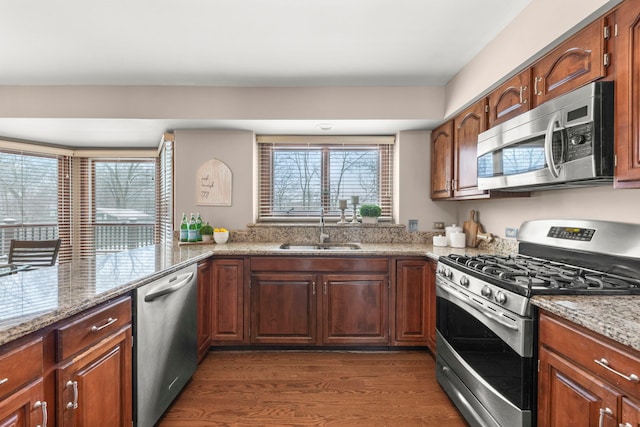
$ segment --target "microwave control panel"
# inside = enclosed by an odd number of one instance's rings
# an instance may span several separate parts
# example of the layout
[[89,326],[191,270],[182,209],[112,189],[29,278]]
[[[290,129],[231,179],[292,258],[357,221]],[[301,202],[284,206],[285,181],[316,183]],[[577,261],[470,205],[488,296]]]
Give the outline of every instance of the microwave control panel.
[[566,148],[567,152],[565,157],[566,161],[574,160],[586,157],[592,155],[593,149],[592,139],[593,139],[593,123],[586,123],[584,124],[567,128],[567,141]]

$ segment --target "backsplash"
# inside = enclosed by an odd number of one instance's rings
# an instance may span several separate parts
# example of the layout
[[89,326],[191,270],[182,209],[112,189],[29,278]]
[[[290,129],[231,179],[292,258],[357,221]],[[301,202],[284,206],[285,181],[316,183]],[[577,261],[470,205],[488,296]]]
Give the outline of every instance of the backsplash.
[[[341,243],[353,242],[364,243],[401,243],[408,244],[413,243],[432,244],[433,235],[442,235],[442,232],[408,232],[405,225],[380,223],[372,225],[368,224],[349,225],[329,224],[325,225],[325,231],[329,236],[328,242]],[[287,243],[315,243],[319,241],[320,227],[315,224],[277,224],[262,223],[258,224],[249,224],[245,230],[235,231],[230,232],[229,242],[250,243],[278,242]],[[482,241],[477,249],[492,253],[509,254],[517,252],[517,240],[496,238],[493,242],[489,243]]]

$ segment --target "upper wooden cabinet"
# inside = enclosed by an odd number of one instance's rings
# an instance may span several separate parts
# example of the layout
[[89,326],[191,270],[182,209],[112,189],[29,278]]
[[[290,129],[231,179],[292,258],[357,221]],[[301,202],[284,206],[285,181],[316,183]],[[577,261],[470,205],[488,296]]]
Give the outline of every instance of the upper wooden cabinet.
[[489,113],[488,118],[490,127],[494,126],[527,111],[531,108],[531,80],[532,70],[529,68],[513,77],[493,91],[487,96]]
[[606,47],[606,41],[610,32],[606,24],[606,19],[602,18],[595,21],[568,39],[536,62],[532,68],[532,75],[533,93],[532,97],[533,107],[537,106],[553,98],[606,76],[607,72],[607,67],[610,61]]
[[487,129],[487,124],[486,99],[481,99],[454,118],[453,122],[454,126],[454,143],[453,154],[454,160],[453,164],[454,176],[452,183],[453,198],[465,198],[488,194],[484,191],[477,189],[477,147],[478,135]]
[[449,121],[432,131],[431,138],[431,199],[444,199],[452,197],[451,183],[453,174],[453,121]]
[[614,39],[615,47],[613,62],[615,69],[615,138],[616,142],[615,151],[616,155],[615,188],[640,188],[640,41],[640,1],[627,1],[622,3],[614,15],[616,31]]

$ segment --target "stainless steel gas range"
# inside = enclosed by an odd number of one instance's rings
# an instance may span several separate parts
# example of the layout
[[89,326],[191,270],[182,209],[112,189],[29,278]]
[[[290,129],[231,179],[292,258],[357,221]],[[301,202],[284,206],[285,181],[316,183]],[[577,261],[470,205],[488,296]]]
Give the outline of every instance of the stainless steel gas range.
[[437,380],[472,426],[535,426],[537,342],[537,312],[530,302],[531,296],[546,294],[621,294],[640,294],[640,225],[602,221],[570,220],[538,220],[523,223],[518,234],[519,254],[510,256],[453,254],[439,259],[436,278],[437,324]]

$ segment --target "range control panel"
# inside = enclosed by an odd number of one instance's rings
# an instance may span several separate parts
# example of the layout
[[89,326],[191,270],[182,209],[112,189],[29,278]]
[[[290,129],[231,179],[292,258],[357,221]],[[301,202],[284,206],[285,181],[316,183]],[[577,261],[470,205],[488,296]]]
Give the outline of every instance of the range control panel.
[[596,231],[595,229],[584,228],[570,227],[560,227],[552,226],[549,230],[547,237],[563,239],[568,240],[587,241],[591,241]]

